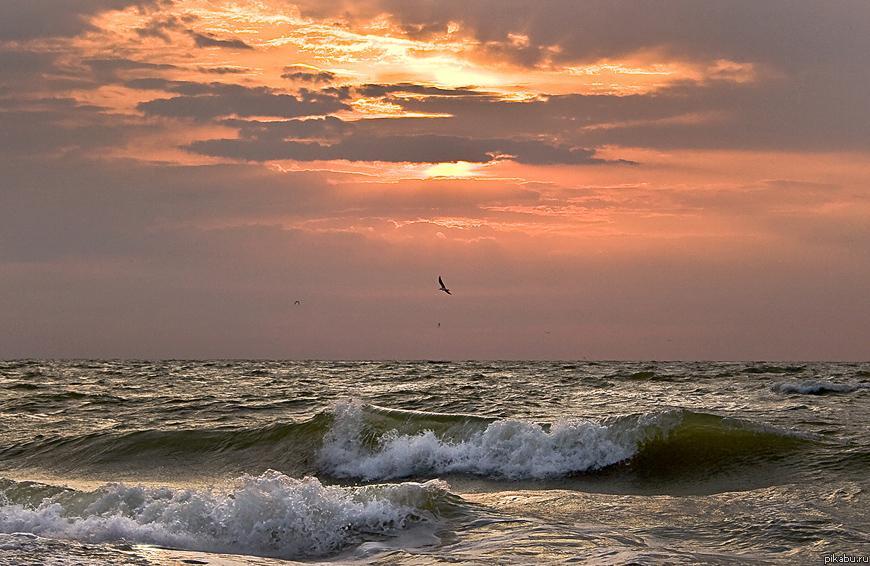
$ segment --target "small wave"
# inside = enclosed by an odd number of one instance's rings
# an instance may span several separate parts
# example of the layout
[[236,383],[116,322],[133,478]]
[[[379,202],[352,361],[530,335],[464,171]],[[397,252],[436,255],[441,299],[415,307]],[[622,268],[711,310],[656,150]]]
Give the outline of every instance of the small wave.
[[672,381],[673,377],[669,375],[652,370],[640,370],[636,371],[619,371],[605,377],[612,379],[636,381]]
[[630,368],[628,369],[621,369],[613,373],[604,376],[603,378],[617,380],[667,382],[682,381],[681,375],[671,373],[661,369],[652,369],[650,368],[634,370]]
[[758,365],[749,366],[743,369],[743,372],[753,374],[761,374],[772,373],[776,374],[795,373],[800,373],[807,367],[802,365],[798,366],[785,366],[765,364],[760,364]]
[[0,533],[28,532],[44,537],[95,542],[123,541],[190,550],[236,553],[285,558],[317,557],[333,554],[351,545],[384,538],[418,526],[436,526],[439,522],[439,512],[456,500],[443,482],[389,484],[352,488],[322,485],[316,478],[294,479],[271,470],[258,477],[243,476],[229,494],[205,490],[158,488],[110,484],[91,492],[76,491],[26,482],[0,482]]
[[784,382],[780,382],[771,386],[771,390],[778,393],[789,394],[800,394],[819,395],[841,393],[850,393],[860,389],[870,388],[870,384],[862,383],[839,383],[817,380],[801,380],[803,381]]
[[561,421],[549,426],[512,419],[502,420],[463,419],[458,416],[442,416],[452,424],[439,432],[430,428],[408,431],[409,416],[404,423],[405,430],[371,427],[369,418],[382,410],[355,403],[343,403],[336,406],[333,426],[325,436],[319,455],[319,464],[322,470],[335,476],[379,480],[407,477],[426,477],[449,473],[470,474],[506,479],[545,479],[601,470],[619,463],[627,463],[645,473],[654,473],[663,468],[673,469],[671,458],[679,457],[682,468],[720,466],[742,457],[755,457],[793,448],[803,440],[786,433],[739,420],[682,410],[611,418],[601,422],[582,420]]
[[631,373],[625,376],[621,376],[633,381],[672,381],[674,380],[673,376],[668,375],[649,370],[644,370]]
[[19,390],[28,391],[37,390],[41,388],[39,384],[19,382],[4,386],[5,389],[14,390]]
[[40,393],[29,396],[26,400],[32,405],[39,406],[43,404],[60,403],[73,400],[80,400],[95,403],[104,403],[108,404],[115,403],[123,403],[128,401],[122,397],[108,394],[84,392],[72,390],[63,390],[59,391]]

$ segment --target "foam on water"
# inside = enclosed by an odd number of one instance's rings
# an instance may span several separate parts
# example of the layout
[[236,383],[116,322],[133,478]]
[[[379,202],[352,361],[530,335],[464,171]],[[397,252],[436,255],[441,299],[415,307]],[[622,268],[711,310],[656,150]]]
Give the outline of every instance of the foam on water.
[[32,505],[34,485],[7,481],[0,491],[0,533],[26,532],[49,538],[69,539],[92,543],[118,541],[152,544],[181,549],[237,553],[288,558],[320,556],[334,553],[349,545],[396,534],[413,527],[437,524],[437,506],[447,493],[446,483],[436,481],[350,488],[322,485],[316,478],[294,479],[270,470],[259,477],[246,476],[239,479],[236,487],[228,493],[203,490],[160,488],[109,484],[93,492],[63,491]]

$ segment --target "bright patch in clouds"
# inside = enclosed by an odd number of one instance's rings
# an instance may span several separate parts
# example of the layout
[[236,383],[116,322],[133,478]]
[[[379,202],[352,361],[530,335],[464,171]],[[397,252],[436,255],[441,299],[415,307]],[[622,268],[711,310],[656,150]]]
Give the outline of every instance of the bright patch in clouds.
[[426,169],[424,174],[428,177],[472,177],[480,167],[479,165],[461,161],[454,163],[440,163]]

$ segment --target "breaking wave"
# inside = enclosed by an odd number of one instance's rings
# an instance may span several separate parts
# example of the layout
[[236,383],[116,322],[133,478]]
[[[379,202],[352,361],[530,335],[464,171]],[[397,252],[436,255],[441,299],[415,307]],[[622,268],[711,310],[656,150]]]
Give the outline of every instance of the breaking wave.
[[0,479],[0,533],[28,532],[42,537],[94,542],[124,541],[190,550],[236,553],[285,558],[317,557],[336,553],[349,546],[369,540],[380,540],[416,528],[435,527],[441,513],[461,499],[448,492],[446,483],[435,480],[424,483],[400,483],[351,488],[323,485],[316,478],[294,479],[273,470],[258,476],[243,476],[229,493],[204,490],[141,487],[114,483],[89,492],[79,491],[36,483]]
[[[568,420],[546,425],[511,419],[496,420],[450,415],[418,414],[381,409],[354,403],[346,403],[336,406],[333,426],[325,436],[318,460],[321,469],[334,476],[376,480],[410,477],[425,477],[451,473],[476,475],[513,480],[554,478],[597,471],[619,464],[625,464],[642,473],[717,467],[748,458],[769,456],[794,449],[807,440],[793,434],[745,421],[683,410],[611,418],[604,421]],[[384,421],[393,420],[394,428],[387,428]]]

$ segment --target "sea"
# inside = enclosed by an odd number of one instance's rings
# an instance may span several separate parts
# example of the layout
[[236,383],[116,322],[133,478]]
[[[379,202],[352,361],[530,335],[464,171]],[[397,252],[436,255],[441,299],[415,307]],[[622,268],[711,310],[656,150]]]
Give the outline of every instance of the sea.
[[61,361],[19,360],[0,362],[0,564],[394,564],[818,564],[868,561],[870,546],[870,363],[682,362],[206,361]]

